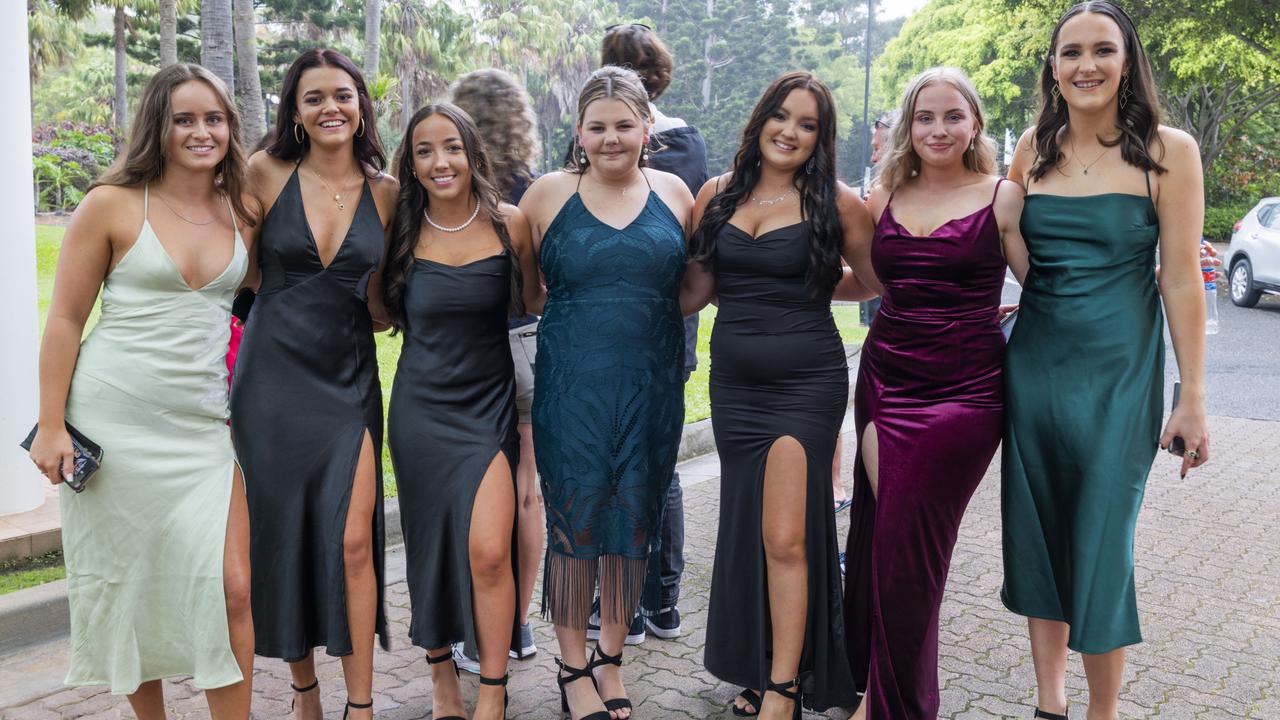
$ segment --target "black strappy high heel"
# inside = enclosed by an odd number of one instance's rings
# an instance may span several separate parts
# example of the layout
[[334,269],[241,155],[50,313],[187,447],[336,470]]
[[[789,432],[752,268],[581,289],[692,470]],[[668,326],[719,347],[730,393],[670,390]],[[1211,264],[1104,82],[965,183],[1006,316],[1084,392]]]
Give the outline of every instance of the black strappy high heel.
[[[599,693],[599,687],[595,679],[593,672],[595,668],[609,665],[622,666],[622,652],[615,656],[609,655],[597,645],[593,651],[586,670],[591,673],[593,685],[597,687]],[[624,709],[633,710],[633,704],[628,698],[602,699],[607,710],[616,711]]]
[[[301,688],[290,682],[291,689],[296,693],[300,694],[312,691],[318,688],[319,682],[317,677],[311,684]],[[294,710],[296,705],[296,696],[291,701],[290,710],[291,714]]]
[[481,685],[500,686],[504,687],[503,694],[504,699],[503,706],[503,717],[505,718],[506,714],[506,710],[509,704],[509,696],[505,688],[508,682],[509,674],[499,678],[487,678],[482,675],[478,678]]
[[1033,716],[1035,718],[1045,720],[1069,720],[1068,716],[1065,712],[1061,714],[1047,712],[1042,710],[1037,707]]
[[799,687],[799,677],[788,682],[780,683],[775,683],[771,679],[766,688],[765,692],[773,692],[785,698],[793,701],[793,720],[801,720],[803,712],[801,701],[801,693]]
[[[447,651],[442,656],[434,657],[428,654],[426,656],[429,665],[434,665],[453,661],[452,651]],[[454,715],[452,716],[441,716],[436,720],[467,720],[463,717]],[[456,678],[461,676],[459,670],[455,662],[454,666]]]
[[[562,712],[572,718],[572,714],[568,704],[565,686],[580,679],[593,679],[589,665],[585,668],[575,668],[564,663],[560,658],[555,658],[558,667],[557,682],[559,686]],[[578,720],[612,720],[611,714],[607,710],[595,712]]]
[[371,708],[373,704],[372,700],[366,703],[355,703],[348,700],[345,707],[344,706],[343,720],[346,720],[350,709],[364,709]]

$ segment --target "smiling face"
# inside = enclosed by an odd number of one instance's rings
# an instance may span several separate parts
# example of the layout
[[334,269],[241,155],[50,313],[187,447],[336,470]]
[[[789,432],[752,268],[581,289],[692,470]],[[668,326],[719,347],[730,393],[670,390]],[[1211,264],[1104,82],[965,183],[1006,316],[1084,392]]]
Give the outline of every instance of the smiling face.
[[935,82],[922,88],[916,97],[911,118],[911,130],[912,148],[923,164],[942,166],[963,162],[964,155],[977,133],[977,123],[973,111],[965,97],[956,87],[946,82]]
[[601,98],[587,105],[578,129],[579,143],[586,152],[590,165],[606,175],[620,176],[637,167],[641,151],[648,142],[648,126],[625,101],[613,98]]
[[472,185],[471,169],[467,151],[458,129],[449,118],[441,114],[431,114],[416,125],[412,135],[413,167],[419,183],[425,188],[430,201],[449,201],[470,193]]
[[226,156],[230,138],[228,112],[213,89],[203,81],[190,80],[175,86],[170,95],[170,115],[167,141],[164,150],[164,157],[167,164],[198,172],[216,169]]
[[1114,20],[1102,13],[1083,12],[1066,21],[1060,29],[1056,48],[1053,57],[1053,74],[1062,97],[1069,107],[1084,111],[1102,110],[1116,99],[1127,62],[1123,34]]
[[300,77],[296,97],[297,109],[294,114],[293,121],[300,124],[312,143],[322,146],[335,147],[353,142],[354,136],[360,129],[360,104],[354,79],[342,69],[328,66],[307,68]]
[[783,171],[793,172],[811,157],[818,143],[820,127],[818,102],[812,91],[797,88],[789,92],[781,104],[761,127],[759,146],[764,161]]

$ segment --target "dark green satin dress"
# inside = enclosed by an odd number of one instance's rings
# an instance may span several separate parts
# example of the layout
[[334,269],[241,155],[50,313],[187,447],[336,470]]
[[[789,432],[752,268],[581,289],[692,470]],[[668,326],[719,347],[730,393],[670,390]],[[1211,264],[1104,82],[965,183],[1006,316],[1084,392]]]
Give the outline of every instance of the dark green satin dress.
[[1081,197],[1028,194],[1020,224],[1030,255],[1030,268],[1022,295],[1019,316],[1008,345],[1005,370],[1006,415],[1002,459],[1002,504],[1005,578],[1001,598],[1011,611],[1026,616],[1069,623],[1069,648],[1082,653],[1102,653],[1141,641],[1135,593],[1133,547],[1136,520],[1161,429],[1164,355],[1163,318],[1154,271],[1159,226],[1151,197],[1115,193]]

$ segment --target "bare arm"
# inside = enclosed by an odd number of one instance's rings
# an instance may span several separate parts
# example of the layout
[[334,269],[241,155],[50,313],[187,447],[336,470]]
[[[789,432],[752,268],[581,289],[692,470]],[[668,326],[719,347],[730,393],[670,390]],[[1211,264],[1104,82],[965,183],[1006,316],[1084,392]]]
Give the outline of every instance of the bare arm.
[[1028,128],[1020,137],[1015,147],[1014,155],[1007,172],[1007,178],[1012,181],[1027,189],[1029,181],[1028,173],[1035,159],[1035,154],[1033,144],[1034,128]]
[[838,200],[844,232],[841,253],[850,270],[846,271],[837,288],[835,300],[863,300],[882,295],[884,291],[871,263],[871,248],[874,231],[874,212],[883,208],[887,195],[878,185],[873,187],[865,204],[852,190],[842,186]]
[[525,215],[518,207],[504,204],[500,208],[506,216],[506,227],[517,257],[513,260],[519,263],[522,277],[522,299],[527,313],[542,314],[546,298],[546,289],[543,283],[533,248],[529,224]]
[[[698,312],[713,300],[716,291],[714,274],[700,262],[690,258],[687,263],[680,294],[681,314],[686,317]],[[701,223],[704,213],[717,191],[717,179],[713,178],[705,182],[692,206],[687,236],[691,238]]]
[[1022,187],[1015,182],[1003,182],[997,192],[994,208],[1000,233],[1002,249],[1007,264],[1020,284],[1024,284],[1029,266],[1029,254],[1023,237],[1020,230],[1020,220],[1024,204],[1025,192]]
[[[1166,149],[1162,163],[1169,171],[1159,177],[1157,204],[1160,233],[1159,241],[1162,269],[1158,282],[1165,309],[1182,385],[1180,403],[1173,411],[1159,442],[1166,448],[1175,436],[1183,438],[1186,450],[1181,471],[1184,476],[1189,469],[1203,464],[1209,457],[1209,443],[1204,385],[1205,323],[1205,304],[1200,261],[1200,236],[1204,214],[1203,175],[1198,149],[1194,140],[1184,132],[1162,127],[1160,133]],[[1194,451],[1198,456],[1193,459],[1189,454]]]
[[111,229],[120,224],[121,206],[126,210],[135,210],[127,200],[127,190],[114,187],[101,187],[93,190],[83,200],[74,215],[62,242],[51,301],[39,358],[39,382],[40,388],[39,429],[29,455],[41,470],[54,483],[64,481],[71,473],[73,455],[69,436],[65,429],[65,408],[86,322],[113,260]]
[[384,248],[378,266],[370,278],[367,288],[367,303],[375,332],[383,332],[391,327],[389,315],[385,306],[382,285],[382,277],[390,240],[390,236],[399,190],[399,182],[390,175],[384,174],[377,179],[374,193],[375,201],[384,231]]

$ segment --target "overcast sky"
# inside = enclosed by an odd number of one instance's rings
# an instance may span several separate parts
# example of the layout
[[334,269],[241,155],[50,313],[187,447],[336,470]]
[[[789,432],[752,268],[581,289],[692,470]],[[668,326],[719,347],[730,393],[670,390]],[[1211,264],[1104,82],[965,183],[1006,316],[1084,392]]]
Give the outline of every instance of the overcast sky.
[[928,0],[878,0],[877,5],[877,17],[884,19],[892,19],[908,15],[924,6]]

